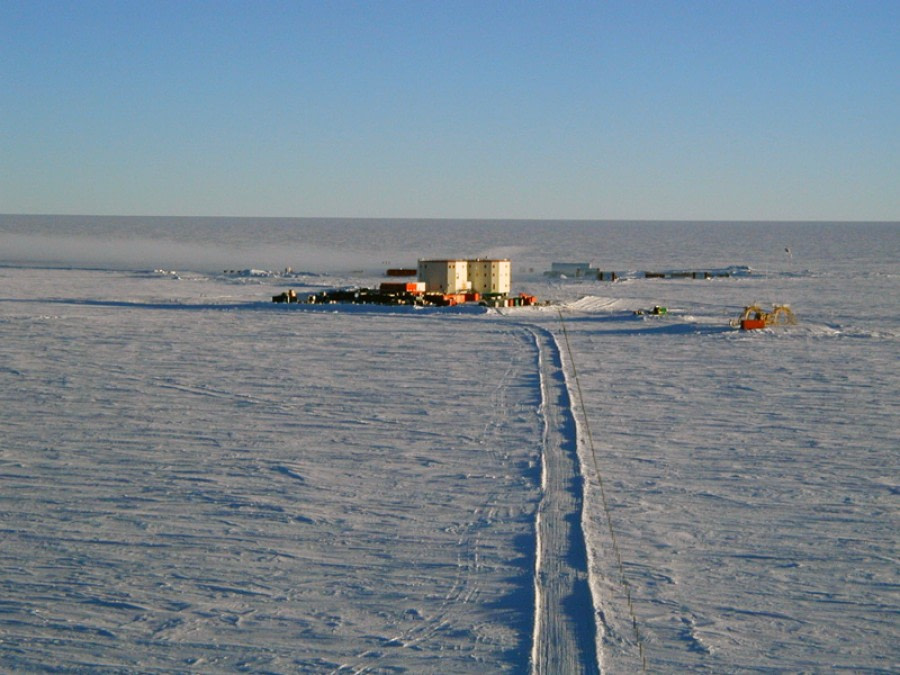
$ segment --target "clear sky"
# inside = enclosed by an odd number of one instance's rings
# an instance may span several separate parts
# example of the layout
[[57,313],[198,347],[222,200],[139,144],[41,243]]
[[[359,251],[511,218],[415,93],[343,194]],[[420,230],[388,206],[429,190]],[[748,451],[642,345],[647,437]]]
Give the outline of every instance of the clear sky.
[[0,0],[0,213],[278,216],[621,219],[900,220],[900,0],[715,0],[552,2],[470,0],[348,1],[111,0]]

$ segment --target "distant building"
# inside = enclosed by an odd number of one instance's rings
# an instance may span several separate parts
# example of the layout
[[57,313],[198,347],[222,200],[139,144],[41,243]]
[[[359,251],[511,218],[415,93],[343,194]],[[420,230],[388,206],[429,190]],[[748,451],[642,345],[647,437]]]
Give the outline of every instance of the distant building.
[[589,262],[552,262],[550,271],[545,273],[546,276],[561,277],[561,276],[572,277],[597,277],[597,271]]
[[437,292],[448,294],[472,292],[482,294],[509,294],[511,285],[511,262],[507,259],[445,259],[441,260],[418,260],[418,280],[425,283],[427,292]]

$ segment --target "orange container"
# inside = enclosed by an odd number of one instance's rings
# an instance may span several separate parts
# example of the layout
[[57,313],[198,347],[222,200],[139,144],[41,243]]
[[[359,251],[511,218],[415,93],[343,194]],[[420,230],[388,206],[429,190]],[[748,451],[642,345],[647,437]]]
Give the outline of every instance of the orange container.
[[750,330],[761,329],[765,328],[765,319],[745,319],[741,321],[740,326],[742,330]]

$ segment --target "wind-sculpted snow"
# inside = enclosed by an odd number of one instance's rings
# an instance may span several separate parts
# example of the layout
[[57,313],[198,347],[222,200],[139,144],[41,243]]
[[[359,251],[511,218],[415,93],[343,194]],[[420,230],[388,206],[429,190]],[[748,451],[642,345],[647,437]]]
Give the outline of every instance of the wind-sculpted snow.
[[627,310],[628,304],[619,299],[593,296],[584,296],[576,301],[565,304],[566,309],[588,312],[610,312],[616,310]]
[[[0,462],[3,526],[0,666],[5,670],[84,669],[166,670],[367,671],[461,672],[475,665],[493,672],[525,670],[530,650],[534,538],[532,516],[538,496],[539,394],[529,335],[505,326],[387,315],[284,313],[164,309],[156,302],[146,307],[98,304],[4,303],[2,320],[4,441]],[[99,296],[105,279],[113,283],[123,280],[94,272]]]
[[[898,230],[883,226],[652,226],[510,225],[295,226],[318,243],[294,261],[241,260],[240,252],[271,250],[294,226],[187,221],[190,244],[217,241],[216,259],[237,269],[161,271],[171,260],[147,260],[137,272],[79,268],[85,245],[65,267],[24,267],[22,249],[0,271],[0,670],[11,672],[540,672],[555,669],[626,673],[647,672],[898,672],[898,416]],[[410,249],[425,255],[454,253],[462,240],[466,255],[499,250],[517,254],[514,288],[553,303],[535,308],[431,310],[273,305],[271,296],[292,287],[301,295],[329,287],[378,284],[384,272],[316,269],[315,254],[352,243],[352,256],[407,266]],[[708,279],[554,280],[542,276],[552,260],[585,260],[593,249],[598,269],[642,270],[733,269],[743,273]],[[743,333],[728,326],[747,304],[790,303],[800,322],[796,326]],[[82,223],[87,244],[110,234],[104,256],[127,248],[127,228],[106,220],[98,234]],[[63,247],[37,259],[66,261]],[[179,228],[153,221],[174,242]],[[304,273],[261,273],[291,264]],[[54,237],[53,223],[38,226],[36,235]],[[646,314],[655,304],[669,308],[665,317]],[[0,232],[15,231],[18,221],[0,221]],[[555,359],[564,324],[567,350]]]
[[[756,333],[661,330],[645,333],[608,330],[609,322],[583,317],[566,321],[583,385],[586,413],[602,431],[594,435],[629,583],[651,670],[674,672],[705,668],[714,672],[846,669],[888,673],[896,669],[898,487],[896,446],[897,410],[889,391],[895,384],[896,337],[866,346],[825,328],[801,327]],[[607,632],[604,667],[611,672],[632,672],[631,616],[606,554],[594,560]],[[588,490],[592,551],[610,550],[599,495]],[[653,339],[652,359],[640,358],[648,339]]]

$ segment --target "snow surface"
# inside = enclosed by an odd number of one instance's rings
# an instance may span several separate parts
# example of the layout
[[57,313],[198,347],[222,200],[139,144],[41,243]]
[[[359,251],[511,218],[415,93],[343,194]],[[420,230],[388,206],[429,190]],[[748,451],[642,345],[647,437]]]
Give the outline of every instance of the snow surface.
[[[0,514],[0,669],[12,672],[641,672],[898,672],[898,616],[898,369],[900,228],[895,224],[665,224],[108,219],[0,216]],[[384,268],[438,255],[503,255],[514,259],[514,287],[551,303],[537,308],[439,310],[273,305],[269,298],[292,286],[302,295],[331,286],[378,284]],[[801,322],[789,328],[743,333],[727,324],[753,302],[790,303]],[[619,283],[545,278],[551,262],[587,259],[593,251],[595,267],[621,273]],[[642,270],[731,271],[714,279],[643,279]],[[633,315],[658,303],[670,309],[665,317]]]

